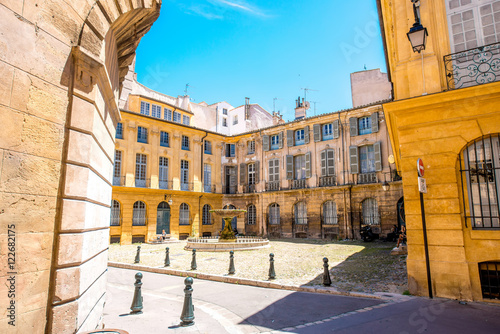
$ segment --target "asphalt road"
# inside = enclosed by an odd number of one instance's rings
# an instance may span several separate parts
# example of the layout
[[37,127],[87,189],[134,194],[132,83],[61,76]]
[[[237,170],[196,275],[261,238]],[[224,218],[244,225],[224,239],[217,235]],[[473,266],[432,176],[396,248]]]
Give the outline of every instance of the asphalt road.
[[166,275],[144,272],[142,291],[144,308],[141,315],[129,315],[133,294],[136,271],[114,268],[108,268],[107,300],[104,312],[104,323],[106,327],[122,329],[132,334],[178,333],[260,333],[264,332],[321,333],[458,333],[500,333],[500,305],[492,305],[484,303],[474,303],[460,304],[456,301],[442,299],[406,298],[370,299],[262,288],[215,282],[195,279],[193,285],[193,297],[195,325],[188,327],[179,327],[184,297],[184,278]]

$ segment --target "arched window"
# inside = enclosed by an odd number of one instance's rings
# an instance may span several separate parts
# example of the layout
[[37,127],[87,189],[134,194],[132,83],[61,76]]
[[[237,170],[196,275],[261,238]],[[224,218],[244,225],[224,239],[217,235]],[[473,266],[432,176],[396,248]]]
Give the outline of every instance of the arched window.
[[118,201],[114,200],[112,200],[111,210],[111,214],[110,225],[113,226],[118,226],[122,223],[121,222],[120,204]]
[[182,203],[180,206],[179,217],[179,225],[189,225],[190,223],[190,212],[189,205],[185,203]]
[[274,225],[279,225],[280,223],[280,206],[276,203],[270,204],[268,210],[269,214],[269,224]]
[[252,204],[248,206],[247,211],[247,224],[250,225],[255,225],[256,223],[256,209],[255,205]]
[[294,209],[295,224],[300,225],[306,225],[307,223],[307,210],[305,202],[302,201],[295,204]]
[[465,218],[469,219],[470,223],[473,228],[500,228],[500,217],[499,213],[500,201],[500,141],[498,135],[493,136],[489,135],[476,140],[471,143],[463,150],[460,162],[464,191],[468,196],[468,208],[465,199],[464,204]]
[[138,226],[145,226],[147,221],[146,214],[146,207],[144,202],[140,201],[136,201],[133,205],[133,224],[131,225]]
[[327,201],[323,203],[323,224],[328,225],[333,225],[338,224],[337,213],[336,203],[332,201]]
[[212,210],[211,206],[209,204],[205,204],[203,207],[202,212],[202,224],[205,225],[212,225],[211,216],[210,210]]
[[362,224],[367,225],[380,225],[380,216],[378,210],[378,205],[376,199],[372,198],[367,198],[369,199],[365,199],[362,203]]

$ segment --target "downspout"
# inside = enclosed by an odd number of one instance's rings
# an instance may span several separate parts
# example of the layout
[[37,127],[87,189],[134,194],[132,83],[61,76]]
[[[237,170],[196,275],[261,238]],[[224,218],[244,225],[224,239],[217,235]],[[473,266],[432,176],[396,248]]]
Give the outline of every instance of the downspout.
[[[261,236],[263,237],[267,231],[267,225],[264,218],[263,200],[263,196],[261,193],[259,199],[261,203],[261,223],[262,221]],[[263,163],[264,159],[264,151],[262,147],[261,149],[261,161],[260,165],[261,171],[258,173],[260,173],[260,177],[259,182],[264,179],[264,172],[263,174],[264,167]],[[262,130],[259,130],[259,138],[263,139],[262,138]]]
[[[198,236],[200,237],[201,228],[202,224],[202,214],[201,203],[201,199],[204,195],[203,194],[199,196],[199,223]],[[192,236],[196,237],[195,233],[193,233],[194,235]]]
[[354,239],[354,223],[352,205],[352,185],[349,185],[349,204],[350,216],[351,230],[351,234],[353,241]]
[[[201,140],[201,162],[200,160],[201,170],[200,176],[201,182],[201,192],[205,191],[204,190],[204,183],[203,185],[204,179],[204,163],[203,165],[204,157],[204,139],[208,136],[208,132],[206,131],[205,130],[205,135]],[[201,198],[203,197],[203,193],[199,198],[199,234],[201,231],[201,226],[202,226],[201,222],[202,218],[201,205]]]

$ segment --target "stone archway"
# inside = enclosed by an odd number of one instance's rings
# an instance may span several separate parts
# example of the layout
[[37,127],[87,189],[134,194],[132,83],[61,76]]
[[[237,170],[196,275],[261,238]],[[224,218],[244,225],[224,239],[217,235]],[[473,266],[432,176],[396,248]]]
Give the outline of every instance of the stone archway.
[[[16,314],[17,318],[16,331],[21,332],[71,333],[94,329],[99,326],[105,297],[107,255],[115,124],[120,118],[117,102],[124,77],[133,59],[138,43],[159,15],[161,0],[128,0],[75,1],[52,0],[32,2],[9,1],[0,3],[0,72],[5,80],[0,85],[0,115],[7,130],[0,134],[0,150],[2,158],[0,165],[0,219],[14,226],[18,243],[16,277],[18,295]],[[8,332],[7,325],[4,321],[0,326],[0,332]]]

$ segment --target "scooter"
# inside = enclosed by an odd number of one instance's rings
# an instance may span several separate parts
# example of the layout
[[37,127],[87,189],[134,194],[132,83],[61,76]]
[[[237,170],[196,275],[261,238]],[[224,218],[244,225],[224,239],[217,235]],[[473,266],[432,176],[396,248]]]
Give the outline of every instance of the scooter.
[[377,238],[379,236],[376,234],[374,234],[370,226],[368,225],[364,226],[363,226],[360,231],[361,238],[362,238],[364,242],[370,242]]

